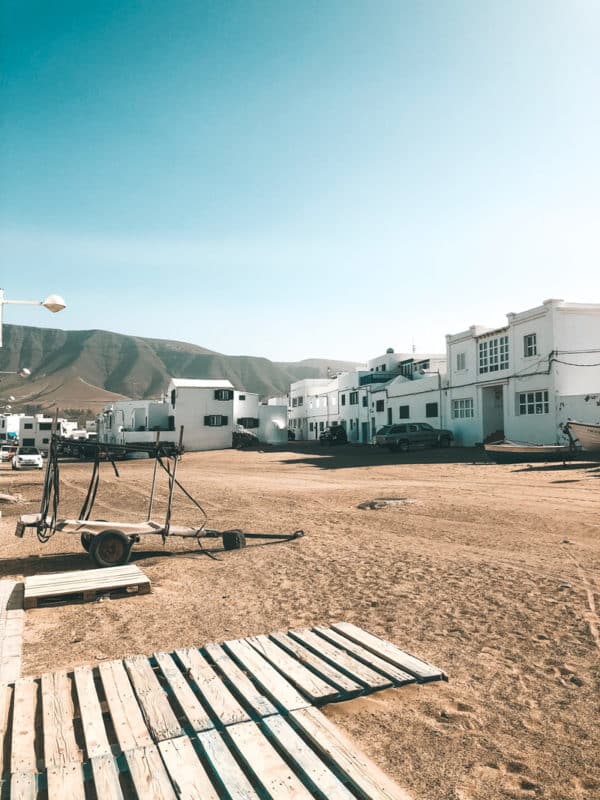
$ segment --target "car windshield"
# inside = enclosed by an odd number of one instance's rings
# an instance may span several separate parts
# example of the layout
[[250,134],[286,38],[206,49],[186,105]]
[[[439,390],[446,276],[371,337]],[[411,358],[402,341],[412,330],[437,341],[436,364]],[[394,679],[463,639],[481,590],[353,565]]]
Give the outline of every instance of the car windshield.
[[421,427],[422,430],[431,431],[433,430],[432,426],[426,423],[421,423],[420,427]]
[[20,447],[17,452],[18,452],[18,455],[39,455],[39,452],[37,448],[33,447]]
[[387,425],[385,426],[384,426],[378,430],[376,435],[383,435],[389,431],[391,426]]

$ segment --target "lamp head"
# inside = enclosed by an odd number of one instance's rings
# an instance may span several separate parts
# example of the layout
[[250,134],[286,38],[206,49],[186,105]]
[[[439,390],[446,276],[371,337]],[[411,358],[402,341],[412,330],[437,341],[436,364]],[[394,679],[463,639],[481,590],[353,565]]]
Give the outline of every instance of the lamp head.
[[32,374],[31,373],[30,369],[26,368],[21,368],[17,373],[20,377],[24,378],[28,377]]
[[51,294],[40,304],[53,313],[56,313],[63,310],[66,306],[64,299],[60,296],[55,294]]

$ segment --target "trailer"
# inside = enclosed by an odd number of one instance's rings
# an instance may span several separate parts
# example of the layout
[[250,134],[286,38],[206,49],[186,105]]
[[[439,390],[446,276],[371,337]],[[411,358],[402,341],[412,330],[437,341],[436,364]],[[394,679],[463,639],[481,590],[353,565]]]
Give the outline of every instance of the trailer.
[[[208,517],[201,505],[185,488],[177,478],[177,468],[183,453],[183,426],[180,431],[179,443],[161,442],[159,431],[154,444],[109,444],[86,441],[86,454],[93,459],[91,478],[81,511],[77,518],[64,518],[59,516],[60,496],[60,456],[69,453],[69,441],[53,432],[51,436],[40,509],[39,513],[21,515],[17,522],[15,535],[22,538],[28,529],[34,529],[40,542],[46,543],[58,532],[79,536],[81,545],[99,567],[110,567],[126,564],[129,560],[133,546],[145,536],[160,536],[164,545],[169,537],[196,539],[201,550],[201,538],[221,538],[224,550],[242,549],[249,538],[269,539],[284,542],[304,536],[304,531],[297,530],[290,534],[266,533],[249,533],[239,529],[221,531],[207,528]],[[142,521],[122,518],[111,521],[91,518],[99,484],[101,462],[110,462],[117,477],[121,477],[116,461],[141,455],[154,459],[146,519]],[[176,525],[171,522],[175,490],[180,492],[197,507],[202,520],[198,526]],[[164,519],[155,519],[154,503],[159,474],[164,474],[168,483],[168,495]]]

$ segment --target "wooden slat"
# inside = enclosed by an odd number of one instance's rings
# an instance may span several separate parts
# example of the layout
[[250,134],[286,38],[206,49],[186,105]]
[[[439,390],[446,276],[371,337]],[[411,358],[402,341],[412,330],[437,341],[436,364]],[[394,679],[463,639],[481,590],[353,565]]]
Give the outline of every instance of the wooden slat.
[[90,762],[91,764],[94,784],[97,800],[123,800],[123,795],[119,780],[119,772],[112,755],[100,755],[92,758]]
[[221,679],[196,648],[176,650],[176,655],[184,667],[189,679],[193,681],[205,702],[215,717],[224,725],[228,725],[249,720],[249,716],[237,701]]
[[35,716],[37,701],[37,683],[31,678],[21,678],[15,682],[13,706],[12,740],[11,757],[11,773],[37,773],[37,767],[34,738],[35,734]]
[[363,662],[388,676],[398,685],[403,685],[415,681],[415,677],[407,672],[380,658],[373,653],[331,629],[326,627],[316,627],[312,630],[322,636],[335,645],[346,650]]
[[211,659],[234,687],[237,693],[241,695],[245,701],[255,714],[261,717],[277,713],[277,709],[248,678],[223,649],[219,644],[207,644],[204,649]]
[[26,577],[24,585],[26,589],[36,589],[66,583],[77,583],[81,581],[87,581],[91,582],[112,580],[116,578],[136,577],[142,579],[148,579],[144,572],[136,565],[132,564],[94,569],[76,570],[57,573],[47,573]]
[[166,767],[180,800],[219,800],[219,796],[213,786],[189,738],[185,737],[171,739],[160,742],[159,749]]
[[276,715],[263,720],[263,724],[268,728],[271,734],[288,756],[307,777],[312,784],[317,787],[326,798],[336,798],[336,800],[355,800],[355,796],[348,790],[326,765],[295,731],[281,715]]
[[140,800],[177,800],[176,794],[156,746],[152,745],[146,747],[128,751],[125,755],[133,783]]
[[111,755],[111,749],[103,719],[101,707],[97,693],[92,669],[88,667],[79,667],[74,670],[74,679],[85,741],[88,759]]
[[252,770],[273,800],[309,800],[312,796],[298,778],[265,737],[255,723],[249,722],[230,727],[228,731],[237,749],[248,768]]
[[336,765],[350,783],[360,791],[370,800],[411,800],[410,795],[396,784],[373,762],[365,756],[351,739],[344,734],[318,710],[313,707],[292,712],[291,717],[314,746]]
[[198,739],[202,746],[203,750],[213,769],[218,776],[227,793],[223,795],[233,800],[259,800],[259,796],[243,772],[219,733],[215,731],[209,731],[198,734]]
[[180,736],[183,732],[164,692],[147,658],[140,656],[127,658],[124,662],[137,696],[147,726],[152,736],[156,742]]
[[339,697],[339,690],[317,676],[266,636],[249,637],[245,640],[276,668],[282,673],[288,681],[294,685],[305,695],[317,702],[327,702]]
[[359,644],[369,651],[400,668],[412,674],[421,681],[445,679],[445,673],[432,665],[401,650],[390,642],[373,635],[350,623],[342,622],[330,626],[336,631]]
[[344,651],[326,641],[308,629],[290,631],[290,636],[301,642],[322,657],[328,660],[338,669],[346,672],[354,679],[359,681],[371,689],[382,689],[392,685],[392,681],[371,669]]
[[9,729],[9,721],[10,709],[13,693],[13,687],[6,684],[0,683],[0,776],[10,771],[10,763],[7,764],[7,769],[5,770],[4,760],[6,753],[7,736]]
[[32,772],[16,772],[11,775],[10,782],[10,792],[8,796],[11,800],[36,800],[38,794],[37,789],[36,774]]
[[111,661],[99,665],[99,670],[109,710],[117,738],[122,751],[130,751],[152,745],[152,740],[146,726],[124,667],[121,661]]
[[244,668],[251,674],[254,681],[260,686],[261,690],[271,698],[276,705],[287,711],[308,706],[309,702],[246,641],[242,640],[225,641],[225,647]]
[[184,714],[190,727],[197,732],[211,729],[215,726],[191,687],[169,654],[162,652],[153,654],[160,668]]
[[43,722],[43,739],[45,764],[48,769],[81,762],[81,752],[76,742],[73,724],[73,705],[71,697],[71,684],[66,672],[62,671],[42,674],[41,683]]
[[70,800],[85,800],[85,796],[82,767],[80,763],[75,763],[71,762],[53,766],[48,768],[47,773],[47,782],[48,800],[65,800],[66,797]]
[[311,666],[328,680],[331,684],[339,687],[343,692],[345,696],[353,696],[364,692],[364,686],[348,677],[347,675],[339,671],[328,662],[322,659],[285,633],[281,632],[271,633],[270,637],[289,652],[293,654],[298,660]]

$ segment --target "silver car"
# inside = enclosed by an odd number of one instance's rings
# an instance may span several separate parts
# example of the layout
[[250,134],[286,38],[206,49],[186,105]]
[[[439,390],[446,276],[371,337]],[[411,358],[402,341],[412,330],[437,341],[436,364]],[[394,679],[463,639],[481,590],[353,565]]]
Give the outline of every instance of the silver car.
[[19,446],[12,460],[12,469],[15,470],[31,468],[43,470],[43,461],[41,453],[36,447],[28,446]]
[[436,429],[427,423],[403,423],[390,425],[385,431],[376,434],[375,441],[378,446],[386,447],[392,451],[406,452],[413,447],[435,446],[446,447],[450,446],[454,437],[451,431],[444,429]]

